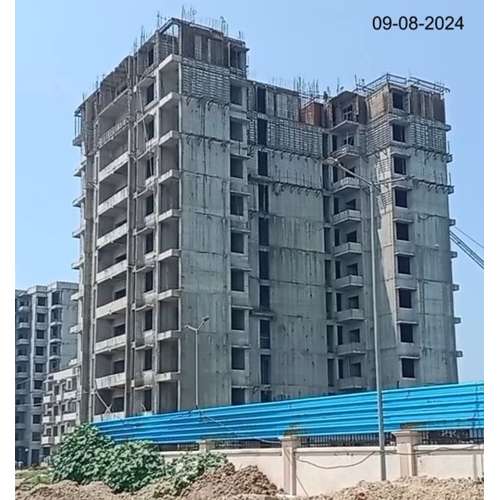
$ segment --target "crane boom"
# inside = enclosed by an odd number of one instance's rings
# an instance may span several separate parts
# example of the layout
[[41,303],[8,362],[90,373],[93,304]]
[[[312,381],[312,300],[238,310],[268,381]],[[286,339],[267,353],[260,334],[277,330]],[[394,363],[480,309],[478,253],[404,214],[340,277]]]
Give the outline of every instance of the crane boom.
[[452,231],[450,229],[450,239],[462,250],[479,266],[484,270],[484,260],[477,254],[459,237]]

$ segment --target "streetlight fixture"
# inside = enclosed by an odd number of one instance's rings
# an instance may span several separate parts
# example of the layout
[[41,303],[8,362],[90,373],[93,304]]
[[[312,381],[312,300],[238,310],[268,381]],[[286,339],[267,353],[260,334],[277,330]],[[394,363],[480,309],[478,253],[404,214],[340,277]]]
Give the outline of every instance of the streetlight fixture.
[[208,322],[210,318],[206,315],[202,320],[198,327],[194,327],[190,325],[185,325],[184,328],[193,331],[195,334],[195,405],[196,409],[199,409],[199,331],[203,326],[204,324]]
[[377,404],[378,426],[378,434],[380,461],[380,473],[382,482],[387,479],[384,421],[383,412],[383,399],[381,373],[378,319],[378,298],[376,282],[376,253],[375,236],[375,199],[374,190],[381,184],[391,183],[407,179],[409,176],[403,176],[393,179],[376,182],[367,179],[349,170],[336,159],[330,156],[326,161],[330,165],[336,166],[348,174],[358,179],[369,187],[370,209],[370,239],[371,261],[372,297],[373,319],[374,351],[376,379]]

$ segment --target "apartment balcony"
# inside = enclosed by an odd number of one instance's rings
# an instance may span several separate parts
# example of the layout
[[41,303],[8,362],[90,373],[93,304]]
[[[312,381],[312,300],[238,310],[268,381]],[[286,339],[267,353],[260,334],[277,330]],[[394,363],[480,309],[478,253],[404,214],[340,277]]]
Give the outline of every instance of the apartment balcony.
[[23,313],[29,313],[31,310],[30,306],[26,305],[21,305],[17,307],[17,312],[22,314]]
[[366,377],[346,377],[348,378],[338,379],[337,382],[337,386],[339,390],[354,390],[367,388],[367,382]]
[[347,310],[340,311],[336,313],[336,321],[339,323],[343,323],[359,321],[364,321],[364,311],[361,309],[345,309]]
[[128,232],[128,223],[125,223],[113,230],[105,234],[97,239],[96,244],[97,249],[100,249],[112,243],[126,235]]
[[114,209],[125,209],[126,207],[129,191],[127,186],[117,192],[105,201],[99,204],[97,212],[99,216],[103,215]]
[[77,418],[77,414],[76,412],[73,412],[69,413],[64,413],[62,417],[63,422],[76,422]]
[[86,163],[86,162],[84,159],[75,169],[73,175],[76,177],[81,177],[82,174],[85,169]]
[[83,267],[84,261],[84,259],[85,258],[81,257],[76,261],[75,261],[71,264],[71,268],[74,270],[77,270]]
[[56,401],[55,394],[51,393],[43,396],[43,404],[52,404]]
[[129,159],[129,155],[128,151],[126,151],[112,161],[102,169],[99,171],[98,178],[99,182],[101,182],[107,178],[115,173],[127,164]]
[[359,123],[355,121],[349,119],[345,119],[336,124],[332,127],[330,131],[336,135],[340,135],[353,134],[359,126]]
[[170,169],[165,173],[161,175],[158,179],[158,183],[161,184],[166,184],[173,181],[180,179],[181,175],[180,171],[177,169]]
[[98,390],[111,388],[115,387],[119,387],[125,385],[126,378],[125,371],[120,373],[112,374],[106,376],[100,377],[95,379],[95,385]]
[[77,323],[77,324],[71,327],[70,326],[69,332],[70,334],[75,335],[81,333],[82,329],[82,325],[81,323]]
[[26,321],[20,321],[17,326],[17,329],[29,329],[30,327],[30,323]]
[[26,387],[20,386],[21,387],[16,387],[15,392],[15,394],[20,396],[29,394],[28,393],[28,389]]
[[83,192],[73,200],[73,207],[77,207],[75,208],[81,207],[85,199],[85,192]]
[[158,217],[159,222],[163,222],[169,220],[176,219],[180,218],[181,214],[181,210],[177,208],[171,208],[160,214],[159,219]]
[[42,424],[46,425],[50,425],[54,423],[55,421],[55,417],[52,415],[43,415],[42,418]]
[[79,227],[72,232],[72,237],[75,238],[79,238],[84,234],[85,230],[85,223],[82,223]]
[[335,151],[331,153],[331,156],[337,160],[350,161],[360,158],[360,148],[357,146],[347,144],[342,146]]
[[117,419],[121,419],[125,418],[125,414],[122,410],[121,412],[112,412],[96,415],[94,415],[93,420],[95,422],[111,420]]
[[180,101],[181,96],[176,92],[169,92],[167,95],[160,99],[159,104],[159,109],[174,109],[179,106],[178,105]]
[[146,370],[148,371],[143,371],[136,373],[135,380],[135,387],[138,388],[142,388],[151,387],[153,383],[155,376],[152,370]]
[[399,323],[407,323],[418,324],[418,314],[416,310],[408,308],[404,308],[398,307],[397,310],[396,316],[398,324]]
[[401,222],[412,223],[413,221],[409,208],[398,207],[394,207],[393,212],[393,220],[397,222]]
[[345,177],[332,184],[332,192],[336,194],[345,193],[360,189],[360,181],[358,178],[350,177]]
[[163,340],[178,339],[181,335],[181,331],[179,330],[166,330],[158,332],[157,339],[159,342]]
[[53,436],[42,436],[41,440],[41,444],[44,446],[52,446],[56,444],[55,441],[55,437]]
[[73,301],[77,302],[82,298],[83,294],[83,288],[80,284],[78,291],[73,294],[70,296],[70,300]]
[[395,278],[395,288],[397,289],[401,288],[403,289],[416,290],[417,288],[417,281],[415,277],[416,276],[411,275],[401,274],[397,274]]
[[336,346],[336,354],[338,357],[342,357],[357,356],[366,354],[366,349],[363,343],[358,342],[356,343],[352,342]]
[[119,135],[127,129],[128,125],[128,119],[129,118],[125,117],[105,132],[99,138],[97,142],[97,147],[100,148],[107,144],[111,141],[116,139]]
[[104,305],[97,307],[96,312],[96,316],[95,314],[96,319],[102,319],[113,316],[115,314],[126,309],[127,305],[127,297],[122,297],[122,298],[112,301]]
[[28,345],[30,344],[30,340],[27,338],[18,338],[16,341],[16,345],[22,346],[23,345]]
[[29,359],[29,355],[16,355],[15,358],[16,361],[23,362],[28,362],[30,358]]
[[158,301],[166,301],[174,299],[178,299],[180,296],[180,289],[167,289],[169,290],[162,291],[158,293]]
[[126,272],[127,268],[127,260],[124,260],[113,265],[97,273],[96,278],[96,283],[101,283],[107,280],[112,279]]
[[177,381],[179,377],[180,372],[176,371],[175,372],[171,371],[173,372],[167,372],[157,373],[156,377],[156,381],[157,383],[164,382],[168,382]]
[[22,430],[26,429],[26,423],[24,422],[16,422],[15,425],[15,429],[18,430]]
[[125,348],[127,339],[126,338],[126,334],[122,334],[111,338],[96,342],[95,347],[95,354],[107,353],[117,349],[121,349]]
[[174,258],[179,258],[182,252],[178,249],[169,249],[159,254],[157,259],[159,262]]
[[29,372],[25,370],[23,371],[16,371],[15,378],[18,379],[23,379],[28,377],[29,376]]
[[161,136],[157,144],[161,147],[171,147],[178,143],[180,139],[181,135],[179,131],[175,130],[170,130]]
[[349,275],[334,280],[333,284],[335,289],[347,289],[351,288],[362,287],[364,284],[363,276],[353,275]]
[[50,353],[48,357],[49,361],[52,360],[57,360],[61,359],[61,354],[59,353]]
[[409,256],[414,256],[415,254],[415,245],[413,242],[407,241],[396,240],[394,243],[394,250],[395,254],[397,254]]
[[358,210],[352,210],[348,209],[342,211],[339,213],[333,215],[332,220],[332,225],[340,225],[350,223],[357,223],[361,222],[361,212]]
[[83,135],[84,137],[83,131],[81,131],[75,136],[72,142],[73,146],[77,147],[81,147],[83,143]]

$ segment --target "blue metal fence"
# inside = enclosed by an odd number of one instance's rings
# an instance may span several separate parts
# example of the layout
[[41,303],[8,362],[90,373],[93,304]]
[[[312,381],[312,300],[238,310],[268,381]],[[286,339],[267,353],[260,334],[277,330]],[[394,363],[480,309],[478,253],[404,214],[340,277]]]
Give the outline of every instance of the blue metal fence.
[[[105,434],[117,441],[138,440],[148,440],[161,445],[194,443],[202,439],[223,440],[274,440],[291,433],[312,437],[317,436],[353,435],[377,432],[377,408],[375,391],[355,394],[321,397],[205,409],[134,417],[96,422],[96,426]],[[467,383],[463,384],[428,386],[384,391],[384,420],[386,432],[393,432],[405,428],[420,430],[484,429],[484,383]]]

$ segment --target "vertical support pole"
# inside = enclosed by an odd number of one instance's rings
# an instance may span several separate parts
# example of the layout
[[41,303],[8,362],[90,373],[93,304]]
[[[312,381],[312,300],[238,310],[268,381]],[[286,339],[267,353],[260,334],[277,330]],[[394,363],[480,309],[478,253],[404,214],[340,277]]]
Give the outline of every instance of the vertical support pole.
[[396,439],[396,447],[399,458],[400,468],[400,477],[410,477],[418,475],[417,464],[415,453],[415,446],[421,443],[421,436],[420,432],[413,430],[401,430],[393,433]]
[[213,450],[215,446],[214,447],[215,443],[214,442],[208,439],[203,439],[199,441],[199,453],[202,454],[208,453]]
[[297,483],[296,462],[295,451],[299,445],[299,438],[296,436],[285,436],[281,438],[282,459],[283,465],[283,488],[286,495],[297,495]]

